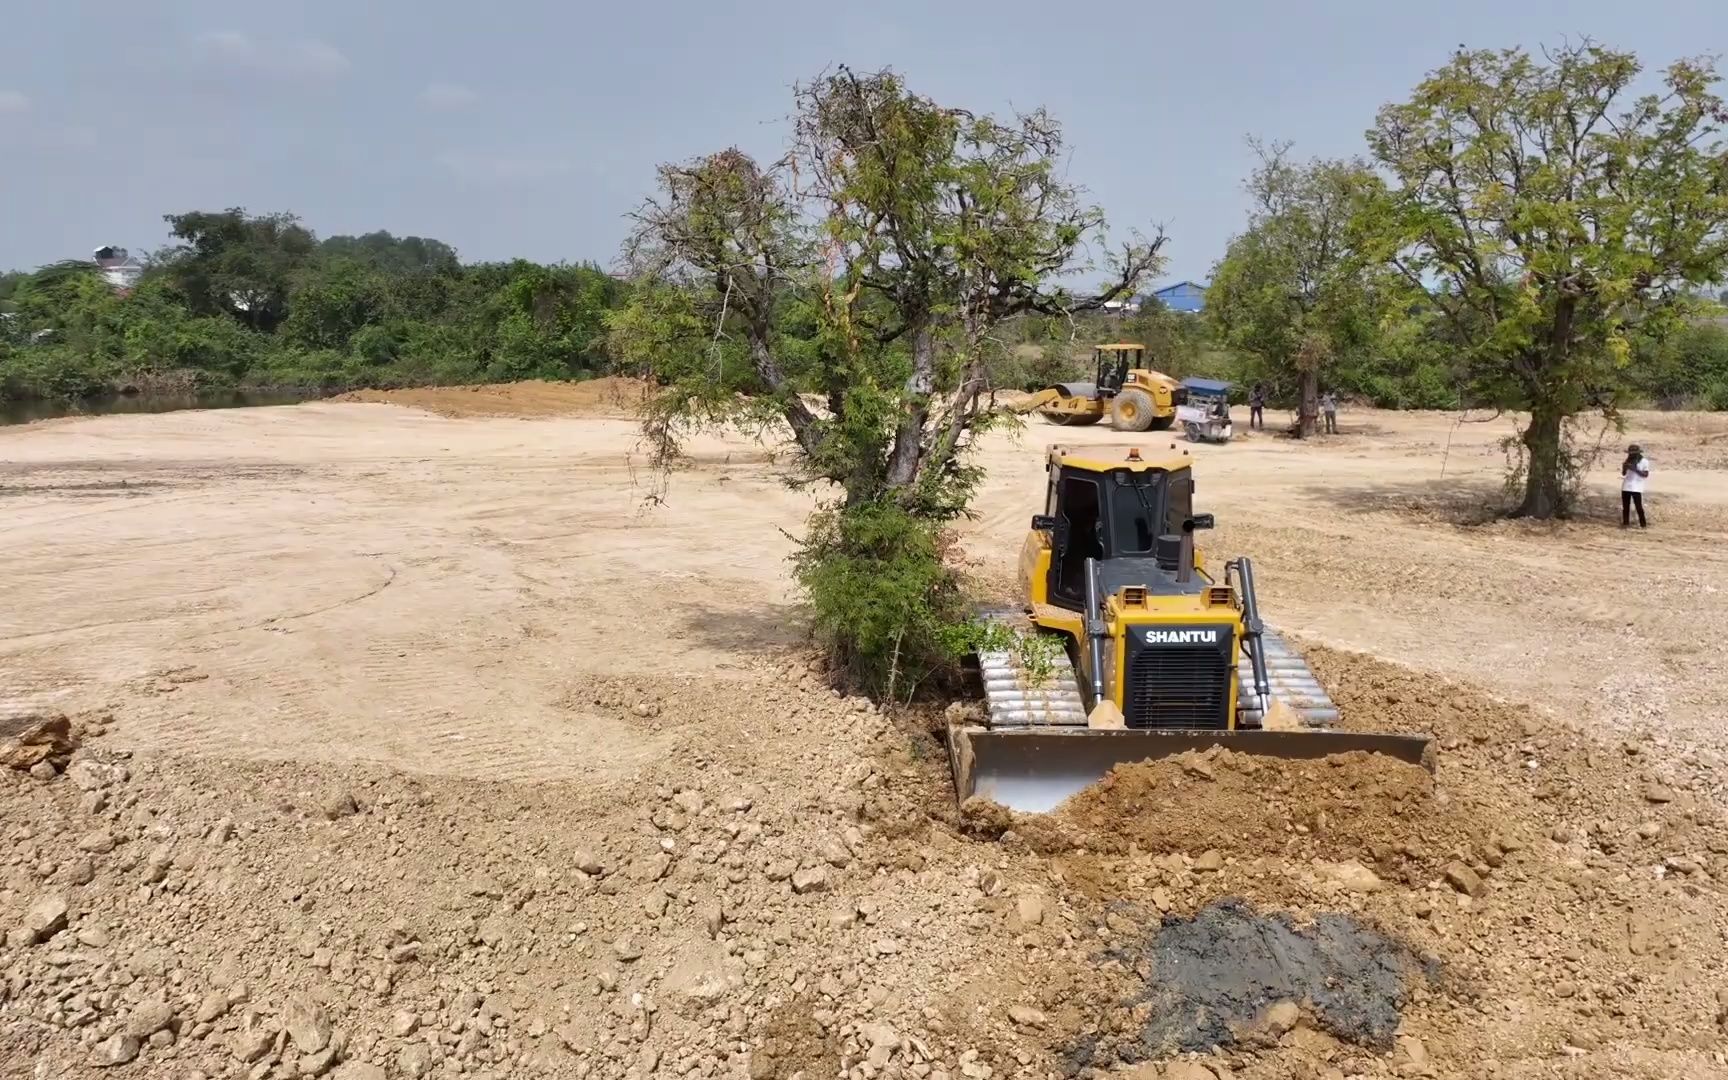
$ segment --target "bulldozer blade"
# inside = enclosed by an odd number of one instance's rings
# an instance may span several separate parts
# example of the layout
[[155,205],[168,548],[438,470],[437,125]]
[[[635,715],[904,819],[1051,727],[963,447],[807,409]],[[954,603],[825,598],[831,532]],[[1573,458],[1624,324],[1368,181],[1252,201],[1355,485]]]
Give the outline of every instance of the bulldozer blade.
[[1314,759],[1355,751],[1378,753],[1433,770],[1432,740],[1426,735],[1316,730],[1262,730],[1160,731],[1137,729],[1075,728],[989,729],[971,725],[951,725],[948,732],[949,750],[958,799],[962,802],[977,795],[1020,812],[1045,813],[1104,777],[1114,766],[1219,746],[1237,752],[1293,759]]

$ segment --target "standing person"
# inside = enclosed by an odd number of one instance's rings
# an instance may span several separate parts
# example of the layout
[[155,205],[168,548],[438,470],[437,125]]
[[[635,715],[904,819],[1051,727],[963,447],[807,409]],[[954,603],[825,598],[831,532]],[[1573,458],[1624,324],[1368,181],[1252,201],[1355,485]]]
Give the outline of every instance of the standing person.
[[1628,448],[1627,455],[1622,465],[1622,528],[1629,528],[1631,509],[1636,507],[1640,529],[1648,526],[1642,497],[1650,471],[1650,460],[1644,456],[1640,446],[1632,443]]
[[1264,426],[1263,418],[1266,396],[1264,385],[1257,382],[1253,386],[1249,396],[1251,430],[1263,430]]
[[1336,394],[1329,390],[1320,397],[1320,406],[1325,425],[1325,433],[1330,434],[1337,434],[1337,408],[1338,404]]

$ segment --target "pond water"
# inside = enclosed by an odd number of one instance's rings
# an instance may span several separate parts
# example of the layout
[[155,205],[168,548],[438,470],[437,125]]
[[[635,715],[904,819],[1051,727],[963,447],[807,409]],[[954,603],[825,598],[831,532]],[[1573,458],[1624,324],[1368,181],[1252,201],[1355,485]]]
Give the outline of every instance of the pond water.
[[186,393],[144,393],[72,400],[0,401],[0,425],[28,423],[32,421],[72,416],[92,416],[129,413],[157,413],[191,409],[212,409],[272,406],[295,404],[328,396],[322,393],[287,390],[221,390]]

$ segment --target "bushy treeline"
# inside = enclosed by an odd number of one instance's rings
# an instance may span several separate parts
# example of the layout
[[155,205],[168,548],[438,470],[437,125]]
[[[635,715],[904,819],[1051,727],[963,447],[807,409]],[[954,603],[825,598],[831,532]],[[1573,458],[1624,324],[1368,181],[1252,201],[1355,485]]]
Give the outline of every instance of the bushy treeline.
[[1719,316],[1706,321],[1696,322],[1662,340],[1644,342],[1634,355],[1634,376],[1640,393],[1646,402],[1662,408],[1701,408],[1715,410],[1728,410],[1728,318]]
[[461,262],[452,247],[434,239],[393,236],[386,232],[319,239],[290,214],[252,215],[233,209],[168,216],[176,245],[150,256],[134,289],[122,296],[88,262],[66,261],[0,280],[0,398],[73,398],[133,388],[269,387],[318,389],[582,377],[605,368],[604,314],[621,303],[626,287],[595,266]]
[[[546,265],[529,262],[463,263],[453,248],[439,240],[379,232],[319,239],[292,216],[227,210],[168,216],[177,244],[148,257],[142,277],[130,295],[117,294],[88,260],[0,274],[0,399],[79,398],[129,389],[286,388],[316,390],[586,377],[612,368],[606,315],[624,309],[630,287],[592,265]],[[1025,315],[1010,321],[987,361],[993,387],[1032,390],[1057,381],[1090,378],[1092,344],[1121,340],[1146,343],[1149,365],[1169,373],[1265,384],[1275,406],[1293,406],[1299,388],[1291,370],[1229,345],[1209,316],[1172,312],[1150,300],[1134,314]],[[1462,355],[1432,312],[1414,311],[1376,327],[1374,346],[1340,356],[1327,368],[1326,386],[1345,397],[1387,408],[1450,409],[1473,405]],[[1728,320],[1721,305],[1704,302],[1703,316],[1681,330],[1638,344],[1629,360],[1630,402],[1664,408],[1728,409]],[[808,300],[784,304],[777,317],[792,380],[820,393],[803,368],[817,349],[817,314]]]
[[[1240,397],[1256,382],[1264,385],[1275,408],[1295,407],[1299,385],[1294,373],[1251,353],[1228,347],[1206,315],[1170,311],[1150,300],[1139,312],[1123,316],[1094,315],[1070,320],[1023,319],[1009,336],[1014,345],[996,368],[1002,388],[1034,390],[1058,381],[1092,378],[1092,344],[1110,341],[1140,342],[1147,346],[1147,365],[1176,377],[1199,376],[1232,381]],[[1453,409],[1482,406],[1471,395],[1461,354],[1432,315],[1416,312],[1378,327],[1375,347],[1340,358],[1327,369],[1325,386],[1347,399],[1392,409]],[[1662,338],[1642,340],[1630,360],[1628,404],[1667,409],[1684,408],[1728,410],[1728,317],[1721,305],[1701,300],[1699,318]]]

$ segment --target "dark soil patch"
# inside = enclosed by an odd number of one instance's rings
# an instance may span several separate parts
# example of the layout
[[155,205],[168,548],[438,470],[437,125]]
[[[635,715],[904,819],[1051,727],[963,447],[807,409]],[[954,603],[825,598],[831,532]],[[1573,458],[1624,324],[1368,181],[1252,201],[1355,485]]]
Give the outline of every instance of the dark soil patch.
[[1413,986],[1437,978],[1437,964],[1420,958],[1408,946],[1346,914],[1326,913],[1300,928],[1284,913],[1261,913],[1243,899],[1233,898],[1214,902],[1192,917],[1168,916],[1141,939],[1112,950],[1106,956],[1134,972],[1139,990],[1122,1003],[1139,1022],[1103,1038],[1093,1036],[1068,1049],[1068,1066],[1073,1070],[1119,1061],[1137,1062],[1246,1042],[1264,1027],[1268,1008],[1284,1001],[1300,1005],[1315,1025],[1338,1038],[1376,1050],[1389,1049]]

